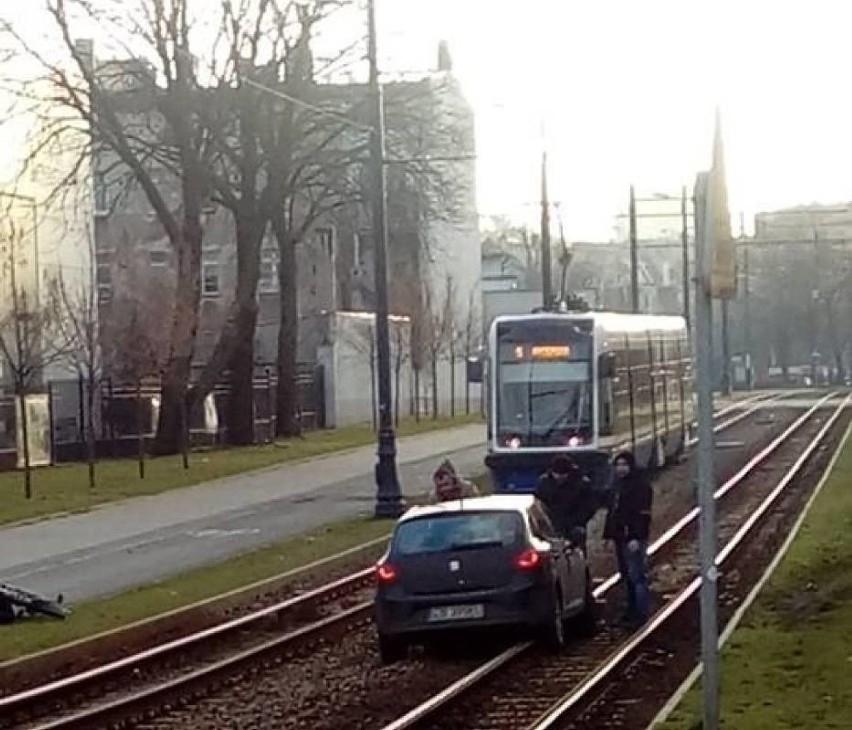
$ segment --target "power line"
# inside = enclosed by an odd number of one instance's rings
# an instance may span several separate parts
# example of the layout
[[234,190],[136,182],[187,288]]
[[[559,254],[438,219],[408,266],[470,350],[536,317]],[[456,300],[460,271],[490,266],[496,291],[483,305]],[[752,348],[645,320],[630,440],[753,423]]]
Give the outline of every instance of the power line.
[[321,115],[335,120],[347,125],[353,127],[368,131],[373,131],[373,126],[354,121],[340,114],[333,112],[300,99],[284,92],[259,83],[251,79],[244,79],[244,83],[283,99]]

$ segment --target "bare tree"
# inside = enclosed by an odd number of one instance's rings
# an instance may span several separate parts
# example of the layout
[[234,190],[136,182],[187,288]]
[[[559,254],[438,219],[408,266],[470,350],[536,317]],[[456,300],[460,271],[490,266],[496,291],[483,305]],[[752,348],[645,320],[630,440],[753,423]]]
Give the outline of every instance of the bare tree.
[[[142,397],[143,384],[145,380],[159,380],[169,352],[168,332],[162,327],[162,321],[172,311],[173,303],[169,300],[175,294],[163,283],[149,278],[136,292],[122,286],[120,295],[113,301],[109,318],[101,324],[101,332],[103,372],[121,383],[133,386],[135,394],[137,456],[140,478],[145,479],[146,436],[147,430],[146,421],[150,414]],[[181,447],[185,449],[187,441],[185,417],[181,417],[181,432],[179,436]],[[138,269],[130,269],[126,275],[142,278]]]
[[0,291],[8,293],[8,300],[0,302],[0,354],[8,367],[19,410],[23,452],[25,497],[32,498],[32,468],[27,398],[40,387],[44,369],[63,360],[70,350],[57,320],[61,309],[55,302],[55,287],[51,285],[45,293],[39,293],[39,278],[35,255],[35,243],[36,209],[33,205],[31,222],[22,224],[12,211],[2,222],[0,232]]
[[363,317],[352,321],[350,326],[346,328],[342,342],[352,348],[368,364],[370,376],[371,429],[376,432],[378,425],[378,411],[376,373],[377,363],[376,356],[375,321],[374,317]]
[[477,290],[473,289],[469,293],[461,339],[462,352],[466,366],[465,371],[465,412],[468,416],[471,412],[470,401],[470,383],[467,373],[468,365],[474,357],[478,356],[481,343],[481,321]]
[[[447,297],[435,307],[433,289],[427,283],[423,289],[422,337],[430,371],[432,406],[432,419],[438,419],[440,412],[439,389],[439,375],[440,363],[447,353],[448,337],[450,329],[450,320],[447,307]],[[452,279],[448,277],[447,284],[448,291],[452,292]]]
[[[63,340],[68,346],[67,361],[85,387],[84,419],[85,423],[81,424],[84,434],[90,488],[96,487],[96,439],[94,415],[97,390],[101,381],[102,367],[102,357],[98,311],[98,297],[94,266],[90,267],[78,281],[69,283],[61,268],[53,285],[55,290],[53,300],[60,310],[55,316]],[[90,253],[94,248],[90,240]]]
[[410,324],[410,320],[408,320],[409,327],[403,327],[401,322],[396,322],[397,326],[392,329],[392,338],[391,347],[394,377],[394,420],[395,426],[399,426],[400,419],[401,385],[401,376],[404,366],[410,359],[410,341],[411,335]]
[[[203,206],[209,197],[210,133],[200,124],[197,109],[201,86],[191,44],[197,7],[193,0],[142,0],[129,6],[120,0],[44,0],[50,23],[50,54],[27,38],[24,30],[6,20],[2,29],[22,55],[41,70],[40,78],[7,79],[4,85],[21,99],[33,101],[30,111],[36,111],[44,134],[30,156],[33,160],[49,143],[83,132],[85,143],[79,145],[78,162],[69,173],[69,182],[94,156],[99,176],[117,188],[128,185],[143,192],[176,253],[177,265],[174,309],[169,318],[169,350],[163,373],[163,399],[158,434],[160,451],[175,451],[178,440],[180,416],[189,378],[198,320]],[[91,46],[79,43],[77,39],[94,22],[104,45],[124,51],[126,61],[96,64]]]

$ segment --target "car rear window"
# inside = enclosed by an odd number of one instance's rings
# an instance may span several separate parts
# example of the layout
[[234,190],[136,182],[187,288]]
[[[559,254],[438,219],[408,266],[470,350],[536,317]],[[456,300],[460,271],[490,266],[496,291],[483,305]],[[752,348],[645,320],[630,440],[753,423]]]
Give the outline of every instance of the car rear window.
[[521,542],[524,533],[522,517],[517,513],[504,511],[457,514],[436,515],[409,520],[399,525],[396,531],[393,549],[397,554],[410,555],[490,547],[507,547],[516,545]]

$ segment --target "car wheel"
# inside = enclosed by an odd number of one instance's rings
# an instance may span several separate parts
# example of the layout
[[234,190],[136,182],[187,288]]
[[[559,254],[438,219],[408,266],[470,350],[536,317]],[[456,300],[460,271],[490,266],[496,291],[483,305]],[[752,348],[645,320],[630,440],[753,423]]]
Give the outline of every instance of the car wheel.
[[406,659],[408,654],[408,646],[404,639],[398,637],[379,634],[378,644],[380,659],[383,664],[392,664]]
[[587,568],[586,573],[586,584],[583,608],[576,618],[576,626],[579,634],[586,637],[594,635],[597,629],[597,602],[593,592],[591,575]]
[[544,645],[552,651],[557,652],[563,649],[565,644],[565,631],[561,597],[557,590],[553,593],[552,605],[549,618],[542,626],[540,630],[541,640]]

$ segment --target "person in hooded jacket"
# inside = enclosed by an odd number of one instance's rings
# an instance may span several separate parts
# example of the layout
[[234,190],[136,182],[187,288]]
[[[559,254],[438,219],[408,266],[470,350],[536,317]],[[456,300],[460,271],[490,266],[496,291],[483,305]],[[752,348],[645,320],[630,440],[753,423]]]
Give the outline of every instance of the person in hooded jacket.
[[617,455],[613,461],[614,482],[610,505],[605,522],[603,538],[613,542],[620,572],[625,584],[627,604],[621,623],[636,629],[647,621],[650,607],[650,594],[647,564],[647,553],[653,497],[652,488],[646,476],[637,466],[633,453],[625,452]]
[[587,524],[599,507],[598,499],[575,461],[565,454],[558,454],[553,459],[548,470],[539,478],[534,494],[544,505],[556,531],[586,552],[586,534]]
[[450,460],[444,460],[433,474],[433,491],[430,498],[433,503],[472,498],[479,496],[479,492],[476,485],[458,475],[454,466]]

